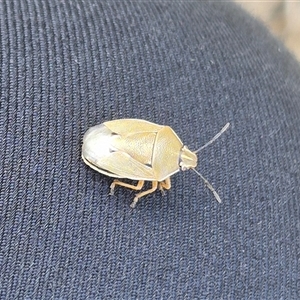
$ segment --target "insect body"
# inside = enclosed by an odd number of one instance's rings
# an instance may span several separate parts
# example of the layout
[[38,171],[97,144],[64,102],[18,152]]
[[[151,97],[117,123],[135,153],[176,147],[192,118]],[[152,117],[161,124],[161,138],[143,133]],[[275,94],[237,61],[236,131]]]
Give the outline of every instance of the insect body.
[[83,137],[82,158],[87,165],[99,172],[114,178],[126,178],[139,181],[136,186],[123,182],[117,179],[111,184],[111,194],[113,194],[115,186],[118,185],[137,190],[141,190],[145,181],[152,181],[152,188],[136,195],[131,205],[133,209],[140,198],[155,191],[158,187],[161,191],[171,188],[170,176],[181,170],[193,169],[204,181],[207,186],[214,194],[217,200],[221,202],[220,198],[216,192],[206,179],[194,169],[197,165],[197,152],[205,147],[221,135],[228,128],[229,123],[209,142],[195,152],[190,151],[181,141],[174,131],[168,126],[158,125],[144,120],[134,119],[118,119],[120,120],[108,121],[90,128]]

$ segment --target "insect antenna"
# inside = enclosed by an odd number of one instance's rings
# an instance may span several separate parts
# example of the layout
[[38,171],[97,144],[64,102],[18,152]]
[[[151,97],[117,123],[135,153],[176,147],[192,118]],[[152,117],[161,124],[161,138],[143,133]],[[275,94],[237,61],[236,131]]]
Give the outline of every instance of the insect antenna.
[[219,133],[214,136],[211,140],[201,147],[195,151],[194,152],[194,153],[198,153],[200,151],[205,148],[212,143],[217,139],[229,128],[230,124],[231,123],[227,123],[221,130]]
[[217,201],[220,203],[222,202],[220,197],[216,191],[213,187],[208,181],[207,179],[202,176],[204,175],[201,175],[198,171],[193,168],[192,169],[196,174],[200,176],[200,177],[204,182],[204,183],[211,191],[214,195]]

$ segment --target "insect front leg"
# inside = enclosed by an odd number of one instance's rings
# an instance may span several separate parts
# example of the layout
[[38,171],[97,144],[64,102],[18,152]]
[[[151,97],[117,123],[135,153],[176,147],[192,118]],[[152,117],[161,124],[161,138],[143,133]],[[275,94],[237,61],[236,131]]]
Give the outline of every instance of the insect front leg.
[[152,188],[143,192],[140,193],[136,195],[136,196],[130,206],[132,208],[133,208],[137,205],[136,204],[140,198],[144,196],[154,192],[157,188],[158,187],[158,183],[157,181],[153,181],[152,184]]
[[144,184],[144,181],[142,180],[138,181],[137,185],[136,186],[134,185],[128,184],[117,179],[115,179],[111,185],[110,187],[111,191],[110,189],[110,195],[114,195],[114,190],[116,185],[122,186],[128,188],[135,190],[141,190]]
[[161,194],[165,195],[164,189],[169,190],[171,187],[171,182],[170,177],[161,182],[159,182],[159,190],[163,193]]

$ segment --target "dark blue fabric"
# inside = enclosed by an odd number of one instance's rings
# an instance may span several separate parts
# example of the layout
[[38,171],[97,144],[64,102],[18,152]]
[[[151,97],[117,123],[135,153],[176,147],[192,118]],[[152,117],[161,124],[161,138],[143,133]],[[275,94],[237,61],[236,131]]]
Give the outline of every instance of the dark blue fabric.
[[[175,2],[134,2],[83,0],[60,1],[4,0],[0,2],[0,171],[0,299],[300,299],[300,173],[300,66],[280,43],[274,40],[264,28],[231,3]],[[108,196],[112,179],[94,171],[81,161],[82,136],[88,128],[103,121],[125,117],[145,119],[157,123],[170,125],[191,149],[196,149],[210,139],[227,121],[231,122],[231,129],[217,141],[200,153],[198,169],[216,188],[224,202],[219,205],[198,176],[192,172],[179,173],[172,177],[173,188],[163,198],[159,191],[142,199],[134,210],[129,207],[135,192],[118,187],[114,196]]]

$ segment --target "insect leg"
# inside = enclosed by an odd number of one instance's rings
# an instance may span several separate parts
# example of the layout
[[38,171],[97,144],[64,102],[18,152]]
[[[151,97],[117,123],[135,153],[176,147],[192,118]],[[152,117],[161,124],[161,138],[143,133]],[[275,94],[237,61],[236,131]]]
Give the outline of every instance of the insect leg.
[[110,189],[110,195],[113,195],[114,193],[115,186],[117,185],[121,186],[135,190],[141,190],[144,184],[144,181],[142,180],[138,181],[138,182],[136,186],[134,185],[128,184],[119,180],[115,179],[111,185],[110,187],[111,191]]
[[136,204],[140,198],[144,196],[154,192],[157,189],[158,183],[157,181],[153,181],[152,184],[152,188],[143,192],[140,193],[136,195],[133,201],[130,206],[132,208],[133,208],[137,205]]
[[159,190],[163,193],[161,194],[165,195],[164,189],[165,189],[169,190],[171,187],[171,182],[170,177],[161,182],[159,182]]

